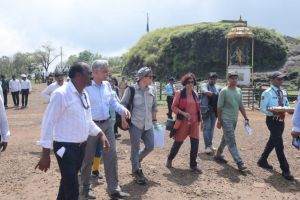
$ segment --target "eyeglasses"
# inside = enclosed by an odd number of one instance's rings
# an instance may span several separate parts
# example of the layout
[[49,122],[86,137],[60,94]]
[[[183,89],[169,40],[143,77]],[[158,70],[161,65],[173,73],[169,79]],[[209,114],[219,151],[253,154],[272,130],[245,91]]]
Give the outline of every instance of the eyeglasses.
[[148,77],[153,79],[154,76],[148,75],[144,77]]
[[80,95],[79,95],[81,102],[85,110],[86,108],[86,110],[89,109],[90,106],[89,106],[86,94],[84,92]]

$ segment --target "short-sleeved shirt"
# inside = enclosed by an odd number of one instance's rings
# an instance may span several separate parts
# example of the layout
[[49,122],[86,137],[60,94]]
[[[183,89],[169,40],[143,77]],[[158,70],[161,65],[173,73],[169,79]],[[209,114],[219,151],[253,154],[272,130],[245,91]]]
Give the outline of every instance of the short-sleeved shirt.
[[219,95],[218,104],[218,108],[222,109],[221,110],[221,118],[227,120],[237,120],[238,116],[239,109],[242,107],[242,93],[240,88],[236,87],[235,89],[231,89],[227,86],[228,87],[223,88],[220,93]]
[[268,116],[273,116],[273,113],[266,110],[270,107],[278,107],[279,105],[278,96],[276,92],[280,89],[282,101],[283,106],[289,106],[288,96],[286,91],[281,88],[278,88],[273,85],[271,85],[271,87],[264,91],[261,96],[260,111],[264,113]]
[[[152,128],[153,127],[152,118],[152,113],[157,111],[157,107],[156,98],[152,91],[150,87],[148,87],[144,90],[143,91],[140,87],[138,83],[133,86],[135,90],[135,93],[133,101],[133,108],[131,112],[131,123],[138,128],[142,130],[148,130]],[[130,90],[131,89],[127,88],[123,97],[122,96],[121,104],[126,105],[129,103],[130,95]]]

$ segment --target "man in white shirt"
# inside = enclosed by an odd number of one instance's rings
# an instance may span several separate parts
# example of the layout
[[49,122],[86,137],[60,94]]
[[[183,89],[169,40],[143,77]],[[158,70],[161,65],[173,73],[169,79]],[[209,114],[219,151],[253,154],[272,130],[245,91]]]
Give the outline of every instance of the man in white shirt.
[[[130,195],[122,191],[119,185],[118,176],[117,157],[115,136],[112,125],[110,121],[110,117],[109,110],[110,108],[115,111],[127,118],[130,118],[130,112],[122,105],[118,102],[112,89],[110,83],[106,80],[108,76],[108,62],[105,60],[97,60],[92,64],[93,80],[91,86],[87,87],[86,89],[90,97],[92,117],[94,121],[104,132],[111,146],[109,151],[102,154],[104,166],[105,175],[109,194],[111,198],[122,198]],[[81,181],[83,185],[83,193],[86,198],[91,199],[95,199],[95,196],[92,191],[90,185],[90,179],[92,163],[94,158],[98,141],[96,137],[90,135],[87,140],[87,143],[84,160],[81,169]]]
[[17,79],[16,78],[14,74],[12,77],[12,78],[9,83],[9,90],[11,91],[12,97],[14,104],[15,108],[18,108],[19,106],[19,95],[21,88],[20,81]]
[[5,151],[7,147],[8,141],[10,135],[8,123],[5,110],[4,104],[2,98],[0,98],[0,150],[1,152]]
[[91,76],[88,64],[81,62],[72,65],[69,72],[69,76],[71,80],[68,84],[57,89],[52,95],[51,100],[44,115],[41,132],[40,143],[43,148],[41,158],[36,167],[34,167],[46,172],[50,167],[50,150],[53,144],[53,149],[60,169],[61,175],[60,187],[57,198],[58,199],[78,200],[79,196],[78,172],[81,166],[83,158],[87,139],[89,134],[95,136],[103,142],[103,147],[106,152],[109,148],[109,143],[102,131],[92,120],[89,97],[84,88],[89,85]]
[[28,80],[26,75],[24,74],[22,74],[21,77],[22,78],[21,82],[21,86],[22,102],[22,107],[20,108],[26,108],[28,103],[28,95],[31,93],[32,89],[31,83],[30,80]]
[[58,88],[68,83],[64,82],[64,74],[61,72],[57,72],[59,71],[55,72],[55,80],[57,81],[51,84],[46,88],[42,91],[42,94],[46,99],[48,103],[50,101],[50,97],[53,92]]
[[291,133],[294,138],[296,138],[300,137],[300,93],[299,91],[299,95],[298,95],[296,107],[292,118],[292,131]]

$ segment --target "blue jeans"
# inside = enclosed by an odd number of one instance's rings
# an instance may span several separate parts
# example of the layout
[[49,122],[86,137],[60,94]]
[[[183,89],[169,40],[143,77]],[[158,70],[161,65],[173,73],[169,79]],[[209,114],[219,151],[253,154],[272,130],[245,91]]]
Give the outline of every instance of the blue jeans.
[[[137,171],[140,167],[140,163],[154,148],[154,137],[153,128],[152,128],[148,130],[141,130],[133,125],[131,125],[129,129],[131,145],[131,155],[132,171],[133,173]],[[140,149],[140,143],[142,139],[145,146],[141,151]]]
[[216,117],[214,112],[212,111],[206,111],[208,112],[206,117],[203,118],[203,135],[205,146],[205,148],[211,147],[212,146],[212,142],[214,131],[214,129],[216,121]]
[[221,124],[222,122],[223,136],[220,145],[217,151],[216,155],[219,156],[222,154],[226,145],[228,146],[228,149],[233,158],[236,163],[241,163],[242,161],[238,152],[237,146],[236,145],[235,134],[235,130],[237,122],[237,120],[223,120],[222,118]]

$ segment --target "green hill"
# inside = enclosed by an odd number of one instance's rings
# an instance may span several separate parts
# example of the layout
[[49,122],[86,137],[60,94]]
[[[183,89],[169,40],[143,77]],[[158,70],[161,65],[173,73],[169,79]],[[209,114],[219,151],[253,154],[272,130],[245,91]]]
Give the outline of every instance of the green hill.
[[[195,73],[197,77],[202,78],[210,71],[218,72],[221,76],[225,76],[226,58],[226,42],[225,35],[235,24],[227,23],[221,23],[202,23],[158,29],[143,36],[136,45],[131,48],[127,53],[123,55],[125,66],[122,73],[129,75],[139,68],[146,65],[154,69],[160,79],[164,80],[171,75],[178,78],[183,74],[190,71]],[[255,46],[254,71],[258,72],[278,69],[285,63],[287,55],[287,44],[281,35],[272,30],[256,27],[250,27],[255,35]]]

